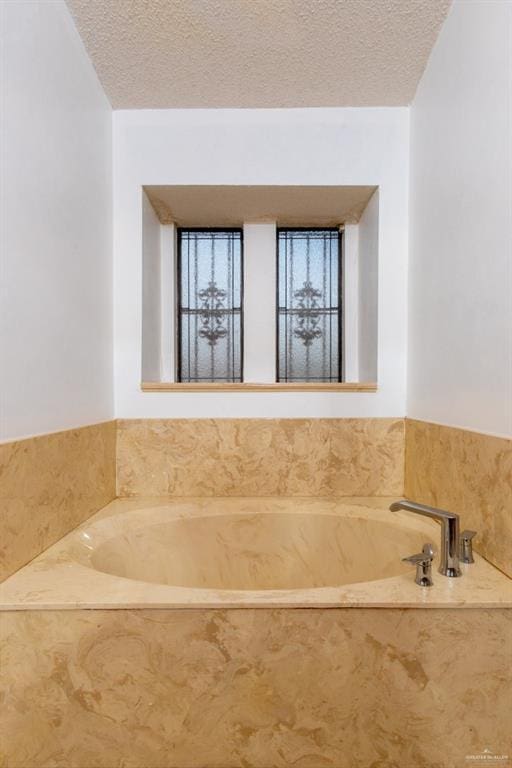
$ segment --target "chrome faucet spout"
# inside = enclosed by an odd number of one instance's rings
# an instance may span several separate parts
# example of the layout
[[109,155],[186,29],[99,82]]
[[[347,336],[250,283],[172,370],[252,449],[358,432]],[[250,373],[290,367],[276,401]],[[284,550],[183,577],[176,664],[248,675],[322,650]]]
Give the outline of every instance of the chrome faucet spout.
[[390,511],[397,511],[402,510],[412,512],[439,521],[441,525],[441,547],[439,572],[444,575],[450,577],[458,577],[462,575],[459,563],[460,540],[459,539],[459,517],[457,514],[425,505],[420,504],[404,499],[399,501],[393,502],[390,506]]

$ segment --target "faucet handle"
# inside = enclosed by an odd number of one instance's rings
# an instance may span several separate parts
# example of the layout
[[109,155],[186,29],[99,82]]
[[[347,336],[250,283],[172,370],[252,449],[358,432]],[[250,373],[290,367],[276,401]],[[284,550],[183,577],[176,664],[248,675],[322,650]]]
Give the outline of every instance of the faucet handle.
[[478,532],[471,530],[465,530],[460,533],[460,558],[461,562],[468,563],[474,563],[472,539],[476,534]]
[[431,543],[425,543],[421,552],[401,559],[404,562],[408,562],[416,566],[416,570],[415,583],[421,586],[429,587],[433,585],[432,572],[432,561],[434,557],[434,549]]
[[433,545],[430,543],[426,543],[423,547],[421,553],[415,554],[408,557],[402,558],[402,561],[409,562],[414,564],[423,562],[432,561],[435,553]]

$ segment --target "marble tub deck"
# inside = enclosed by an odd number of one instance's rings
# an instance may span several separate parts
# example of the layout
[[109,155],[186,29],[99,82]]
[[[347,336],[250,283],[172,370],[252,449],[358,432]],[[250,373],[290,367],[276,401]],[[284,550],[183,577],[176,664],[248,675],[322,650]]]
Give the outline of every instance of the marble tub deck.
[[[421,589],[414,582],[414,568],[399,566],[399,575],[337,586],[291,589],[214,589],[153,583],[103,572],[94,567],[93,556],[100,546],[131,531],[136,532],[147,526],[169,521],[231,514],[253,516],[267,513],[338,516],[389,524],[391,541],[394,531],[410,532],[411,540],[439,542],[439,528],[435,522],[403,512],[391,514],[387,509],[392,499],[376,498],[313,499],[309,498],[232,498],[198,499],[116,499],[0,585],[0,608],[4,610],[138,609],[231,608],[351,608],[512,608],[512,581],[477,554],[473,565],[463,565],[463,578],[448,579],[434,571],[434,587]],[[380,557],[378,548],[371,552],[361,551],[361,557]]]

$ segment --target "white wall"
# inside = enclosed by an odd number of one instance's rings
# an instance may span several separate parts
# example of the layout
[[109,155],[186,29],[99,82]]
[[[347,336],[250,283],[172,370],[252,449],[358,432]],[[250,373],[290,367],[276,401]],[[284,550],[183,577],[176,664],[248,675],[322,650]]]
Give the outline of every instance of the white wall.
[[161,377],[161,337],[162,308],[161,295],[162,290],[161,259],[161,225],[147,196],[143,191],[142,196],[142,261],[143,265],[142,284],[143,303],[142,330],[142,380],[147,381],[159,381]]
[[165,382],[174,381],[176,377],[176,361],[175,348],[177,343],[175,333],[178,296],[178,288],[176,279],[177,243],[177,227],[173,224],[160,225],[160,252],[161,256],[160,271],[161,284],[160,301],[161,314],[160,331],[161,353],[160,380]]
[[2,121],[1,154],[2,216],[0,322],[0,438],[9,439],[107,420],[113,416],[111,305],[111,111],[64,2],[0,2],[2,29]]
[[177,308],[176,266],[177,230],[174,224],[161,224],[145,192],[141,190],[142,206],[142,307],[141,376],[143,382],[175,381],[176,368],[175,359],[175,319]]
[[358,252],[358,348],[359,380],[369,382],[378,380],[378,278],[379,256],[379,191],[375,190],[359,221]]
[[342,276],[343,294],[342,298],[343,350],[343,379],[347,382],[360,382],[359,366],[359,224],[345,224],[344,229]]
[[[116,416],[123,417],[392,416],[405,415],[408,202],[409,110],[399,108],[370,109],[246,110],[197,110],[123,111],[114,114],[114,240],[115,384]],[[379,320],[379,393],[141,393],[140,388],[141,375],[142,269],[141,246],[142,238],[141,185],[181,184],[350,185],[378,185],[380,189]]]
[[508,436],[512,436],[512,115],[511,73],[512,69],[512,3],[483,0],[455,1],[444,25],[418,89],[411,113],[411,193],[408,416]]

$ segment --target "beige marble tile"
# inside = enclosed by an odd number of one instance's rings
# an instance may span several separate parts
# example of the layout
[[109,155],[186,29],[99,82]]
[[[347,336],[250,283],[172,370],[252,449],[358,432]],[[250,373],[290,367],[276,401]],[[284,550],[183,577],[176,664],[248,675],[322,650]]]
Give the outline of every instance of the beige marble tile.
[[109,502],[115,497],[115,456],[116,426],[114,421],[96,425],[0,444],[0,580],[18,569]]
[[437,573],[438,557],[434,559],[434,586],[420,589],[414,582],[414,569],[400,561],[404,555],[420,551],[427,540],[438,546],[441,532],[436,522],[404,512],[389,512],[389,499],[375,498],[212,498],[197,499],[117,499],[0,585],[0,608],[8,610],[96,608],[138,608],[335,607],[414,607],[437,608],[512,607],[512,580],[477,555],[473,565],[462,565],[463,578],[451,579]]
[[[132,611],[33,611],[5,613],[1,625],[3,670],[1,724],[2,767],[15,768],[342,768],[467,768],[486,748],[496,755],[512,755],[512,610],[385,610],[337,609],[152,610]],[[496,764],[510,768],[510,757]]]
[[414,500],[454,511],[460,514],[464,527],[477,530],[478,534],[474,541],[475,549],[507,574],[512,576],[512,440],[408,419],[406,423],[406,460],[405,495]]
[[148,420],[121,420],[118,424],[118,492],[119,496],[142,495],[202,496],[301,496],[400,495],[403,490],[404,446],[404,424],[402,419],[209,419],[166,420],[152,419]]

